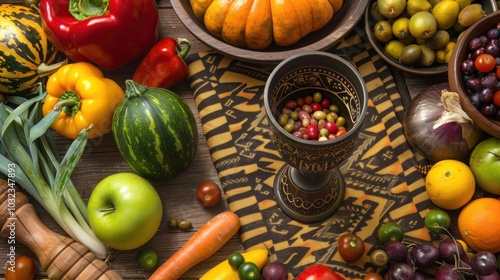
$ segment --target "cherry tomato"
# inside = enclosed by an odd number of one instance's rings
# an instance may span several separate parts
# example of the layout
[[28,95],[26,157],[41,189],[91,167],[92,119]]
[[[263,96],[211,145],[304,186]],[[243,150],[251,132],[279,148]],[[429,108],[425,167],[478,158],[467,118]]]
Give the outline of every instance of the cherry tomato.
[[228,258],[228,262],[232,268],[238,269],[245,261],[245,260],[242,254],[238,253],[232,253]]
[[384,244],[389,241],[394,240],[402,241],[404,236],[404,233],[401,227],[394,222],[387,222],[380,226],[379,230],[378,231],[378,237],[381,243]]
[[365,250],[365,246],[363,240],[358,236],[352,233],[345,233],[339,237],[338,242],[338,247],[339,253],[343,259],[347,262],[354,262],[361,258]]
[[205,181],[201,183],[200,183],[198,187],[197,186],[196,196],[199,203],[205,206],[212,207],[210,206],[215,206],[220,201],[221,197],[221,192],[220,188],[216,183],[209,181]]
[[255,263],[251,262],[245,262],[239,266],[238,271],[239,279],[242,280],[259,280],[260,278],[260,271],[258,267]]
[[479,71],[483,73],[487,73],[491,71],[495,68],[495,59],[492,54],[484,53],[482,54],[481,54],[475,59],[474,64],[475,68]]
[[154,250],[150,248],[143,248],[137,253],[136,260],[140,267],[146,270],[151,270],[155,269],[158,265],[158,256],[155,250]]
[[306,268],[303,272],[299,274],[296,280],[344,280],[344,279],[328,267],[324,265],[320,264],[315,264]]
[[451,223],[451,218],[449,214],[445,211],[440,209],[434,209],[430,211],[429,211],[425,217],[424,220],[425,225],[428,229],[430,231],[434,233],[441,233],[445,232],[446,231],[444,230],[449,228]]
[[14,263],[8,262],[6,267],[5,278],[7,280],[29,280],[34,279],[35,271],[35,263],[30,257],[21,255],[15,258]]
[[[500,90],[498,90],[494,93],[493,98],[493,104],[498,107],[500,107]],[[500,67],[498,68],[496,69],[500,69]]]
[[367,273],[363,279],[364,280],[383,280],[384,278],[379,274],[375,272],[369,272],[371,273]]
[[385,266],[388,262],[389,261],[389,257],[386,251],[382,249],[375,249],[370,255],[370,263],[377,267],[381,267]]

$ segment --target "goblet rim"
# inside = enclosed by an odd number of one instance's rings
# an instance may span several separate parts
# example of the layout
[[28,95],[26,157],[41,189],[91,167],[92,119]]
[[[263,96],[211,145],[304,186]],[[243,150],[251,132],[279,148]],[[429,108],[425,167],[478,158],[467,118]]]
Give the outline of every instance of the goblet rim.
[[[354,134],[358,134],[360,129],[363,124],[367,112],[368,104],[368,93],[366,85],[363,78],[357,69],[353,65],[343,58],[335,54],[323,51],[309,51],[293,55],[280,62],[272,71],[267,80],[264,87],[264,108],[269,121],[273,123],[273,126],[289,139],[304,144],[318,146],[322,146],[334,144],[340,142],[344,139],[350,138]],[[294,60],[303,58],[309,56],[320,56],[339,62],[349,69],[354,75],[358,81],[362,92],[357,94],[364,97],[361,104],[361,111],[357,120],[353,125],[353,127],[346,132],[342,137],[320,141],[313,141],[299,138],[288,132],[280,125],[274,115],[269,103],[270,86],[269,82],[285,64],[289,63]],[[293,71],[291,69],[288,73]],[[354,84],[356,82],[350,81]],[[306,63],[304,66],[308,66]]]

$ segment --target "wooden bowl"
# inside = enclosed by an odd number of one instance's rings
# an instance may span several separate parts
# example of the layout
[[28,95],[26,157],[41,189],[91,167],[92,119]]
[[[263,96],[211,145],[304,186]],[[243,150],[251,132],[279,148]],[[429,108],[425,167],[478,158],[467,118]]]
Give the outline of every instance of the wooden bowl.
[[171,4],[181,21],[191,33],[201,41],[215,50],[232,57],[240,60],[252,62],[277,63],[295,54],[302,53],[308,51],[316,51],[325,50],[331,47],[352,29],[362,17],[369,1],[361,0],[344,1],[343,5],[339,11],[333,16],[332,20],[319,30],[309,34],[298,42],[290,46],[282,47],[273,44],[265,49],[257,51],[233,46],[214,36],[207,30],[203,22],[199,21],[194,15],[189,0],[171,0]]
[[463,74],[460,65],[465,59],[467,56],[469,51],[468,46],[470,40],[481,35],[483,35],[491,28],[497,25],[500,21],[500,11],[497,11],[483,18],[468,29],[461,37],[458,41],[451,55],[449,63],[448,80],[449,80],[450,90],[459,94],[461,104],[462,108],[478,127],[487,133],[500,139],[500,122],[486,117],[474,107],[467,95],[465,85],[463,79]]
[[[435,63],[434,65],[427,67],[411,66],[400,63],[399,61],[388,55],[384,49],[385,44],[378,41],[375,37],[373,31],[373,27],[375,26],[376,22],[372,17],[370,13],[371,8],[373,3],[378,0],[371,0],[369,5],[365,12],[364,20],[365,24],[365,31],[369,40],[371,44],[375,50],[381,57],[383,59],[392,66],[396,68],[410,73],[422,75],[430,75],[443,74],[448,71],[448,64],[441,64],[439,65]],[[487,14],[489,14],[497,10],[497,5],[495,0],[477,0],[473,3],[479,3],[483,5],[483,8]]]

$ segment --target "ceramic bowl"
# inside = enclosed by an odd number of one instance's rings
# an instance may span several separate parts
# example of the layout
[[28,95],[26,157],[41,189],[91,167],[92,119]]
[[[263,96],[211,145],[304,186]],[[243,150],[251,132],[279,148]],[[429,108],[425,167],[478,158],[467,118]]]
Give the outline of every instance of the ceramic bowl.
[[468,45],[470,40],[485,34],[491,28],[496,26],[500,21],[500,11],[497,11],[483,18],[468,29],[461,37],[458,41],[451,55],[449,63],[448,80],[449,80],[450,90],[458,93],[459,95],[461,104],[463,109],[474,122],[477,126],[487,133],[500,139],[500,121],[496,121],[490,118],[485,117],[480,111],[474,107],[467,94],[462,71],[460,65],[465,60],[468,55],[469,51]]
[[311,51],[325,50],[331,47],[355,27],[358,21],[360,21],[369,1],[361,0],[344,1],[342,7],[333,17],[331,21],[322,28],[309,34],[298,42],[290,46],[282,47],[273,44],[265,49],[257,51],[233,46],[214,36],[205,27],[203,22],[199,21],[194,15],[190,5],[190,1],[184,0],[171,0],[171,3],[178,17],[190,32],[201,41],[213,49],[224,54],[244,61],[253,62],[278,63],[286,58],[296,54]]
[[[369,5],[365,12],[364,19],[365,27],[365,31],[369,40],[371,44],[375,50],[381,57],[384,60],[392,66],[396,68],[410,73],[422,75],[430,75],[443,74],[447,72],[448,68],[447,64],[439,64],[435,62],[432,66],[427,67],[411,66],[403,64],[397,60],[387,54],[388,53],[384,50],[385,44],[378,41],[375,37],[373,31],[373,27],[375,26],[376,22],[371,15],[370,10],[373,4],[377,0],[371,0]],[[492,0],[477,0],[473,3],[478,3],[482,4],[484,11],[489,14],[497,10],[497,6],[496,1]]]

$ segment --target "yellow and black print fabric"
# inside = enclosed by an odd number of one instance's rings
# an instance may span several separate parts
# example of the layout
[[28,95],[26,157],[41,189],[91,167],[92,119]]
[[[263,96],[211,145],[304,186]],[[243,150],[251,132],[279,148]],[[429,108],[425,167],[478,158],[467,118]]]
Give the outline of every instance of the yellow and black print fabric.
[[[302,224],[291,219],[280,210],[273,198],[273,183],[276,172],[284,164],[269,137],[266,117],[263,107],[263,91],[266,79],[273,69],[273,65],[247,63],[230,58],[215,52],[192,54],[188,60],[190,72],[189,82],[194,95],[214,166],[217,170],[231,210],[239,216],[241,222],[240,237],[246,249],[265,244],[279,261],[283,262],[295,277],[308,266],[315,263],[326,264],[347,279],[362,279],[365,273],[374,269],[369,262],[369,253],[382,246],[376,237],[379,225],[392,220],[404,228],[406,241],[413,242],[431,239],[422,219],[432,206],[426,194],[423,177],[416,168],[418,163],[405,138],[401,123],[404,110],[401,96],[388,67],[371,47],[365,37],[359,30],[355,30],[329,51],[338,55],[351,62],[363,76],[369,91],[369,106],[363,127],[352,155],[339,166],[346,182],[346,193],[341,208],[331,217],[321,222],[310,224]],[[365,240],[366,254],[357,262],[346,266],[337,251],[337,238],[347,232],[353,232]]]

